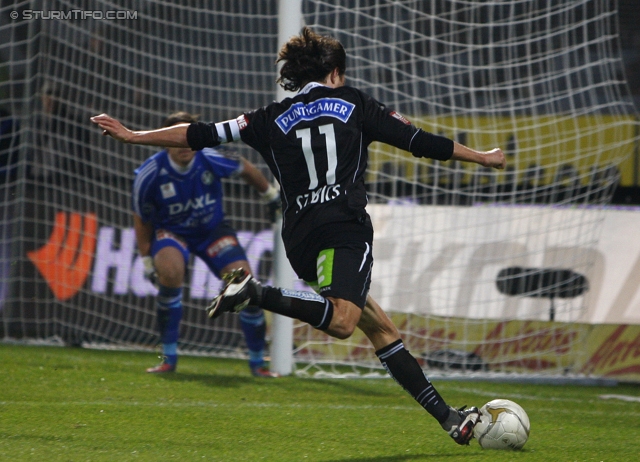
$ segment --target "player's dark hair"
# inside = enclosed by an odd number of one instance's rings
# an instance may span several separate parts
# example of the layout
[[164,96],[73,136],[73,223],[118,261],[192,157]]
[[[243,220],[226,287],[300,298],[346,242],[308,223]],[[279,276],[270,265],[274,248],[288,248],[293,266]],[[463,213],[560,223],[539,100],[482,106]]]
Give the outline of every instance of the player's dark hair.
[[290,91],[298,91],[310,82],[323,81],[327,75],[337,68],[340,75],[344,75],[346,68],[346,53],[343,46],[338,40],[328,36],[322,36],[316,33],[308,27],[304,27],[300,35],[293,37],[280,49],[276,63],[283,62],[277,82],[284,89]]
[[183,111],[179,111],[171,114],[166,118],[163,124],[163,127],[169,127],[177,124],[184,123],[194,123],[198,121],[198,115],[193,115],[187,112]]

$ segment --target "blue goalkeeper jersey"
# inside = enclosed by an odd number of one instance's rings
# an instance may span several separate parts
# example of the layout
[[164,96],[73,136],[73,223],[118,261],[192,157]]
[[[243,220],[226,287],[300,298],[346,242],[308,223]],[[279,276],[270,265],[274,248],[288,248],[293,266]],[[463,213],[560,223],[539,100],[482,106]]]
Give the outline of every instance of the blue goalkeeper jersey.
[[136,176],[133,185],[133,210],[145,222],[151,222],[155,229],[165,229],[185,238],[206,237],[210,231],[224,220],[221,179],[237,175],[242,171],[242,165],[239,161],[222,156],[213,149],[206,148],[195,153],[191,168],[185,173],[177,172],[171,164],[167,150],[158,152],[145,161],[135,172]]

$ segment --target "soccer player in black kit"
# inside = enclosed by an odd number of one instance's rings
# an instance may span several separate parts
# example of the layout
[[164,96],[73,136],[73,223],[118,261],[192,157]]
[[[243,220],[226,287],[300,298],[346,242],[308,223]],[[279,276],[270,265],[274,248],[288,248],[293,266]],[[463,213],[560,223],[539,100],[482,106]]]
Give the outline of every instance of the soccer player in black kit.
[[305,27],[299,36],[295,36],[282,46],[277,59],[282,65],[278,82],[285,90],[298,91],[297,95],[241,115],[236,119],[215,123],[195,123],[148,131],[131,131],[105,113],[91,118],[105,133],[123,142],[159,146],[191,147],[194,151],[239,139],[259,152],[280,184],[283,207],[283,225],[282,236],[289,261],[299,277],[309,283],[318,293],[296,291],[262,285],[250,275],[240,271],[233,274],[208,309],[210,317],[214,318],[224,311],[240,311],[249,304],[305,322],[338,339],[348,338],[357,327],[363,331],[372,343],[384,368],[422,407],[432,415],[458,444],[468,444],[479,416],[477,407],[456,409],[448,405],[427,378],[416,360],[404,346],[398,331],[390,319],[368,293],[373,262],[372,252],[373,228],[366,210],[367,198],[364,180],[370,142],[379,141],[410,152],[416,157],[470,162],[499,169],[505,168],[505,156],[500,149],[483,152],[473,150],[444,137],[428,133],[414,126],[405,118],[358,89],[345,85],[346,53],[340,42],[333,38],[319,35]]

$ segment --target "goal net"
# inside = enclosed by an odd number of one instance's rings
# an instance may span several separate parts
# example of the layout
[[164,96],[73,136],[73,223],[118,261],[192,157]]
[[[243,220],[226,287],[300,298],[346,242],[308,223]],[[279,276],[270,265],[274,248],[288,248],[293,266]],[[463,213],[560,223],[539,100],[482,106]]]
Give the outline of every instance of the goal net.
[[[591,274],[601,266],[596,250],[604,204],[608,204],[637,138],[633,107],[628,101],[617,39],[615,1],[445,1],[305,0],[301,4],[304,23],[341,40],[348,53],[347,82],[364,90],[428,131],[443,134],[478,149],[504,148],[509,166],[500,172],[450,162],[432,163],[380,145],[371,145],[368,182],[371,215],[376,229],[372,294],[396,322],[408,347],[431,372],[557,374],[575,372],[583,356]],[[276,99],[274,58],[278,49],[278,1],[148,2],[92,2],[3,2],[0,11],[0,91],[3,103],[0,259],[0,334],[5,341],[30,340],[132,348],[152,348],[156,343],[154,288],[143,279],[132,228],[130,197],[133,170],[155,150],[119,144],[100,135],[88,122],[88,116],[106,111],[134,128],[158,127],[167,114],[180,109],[199,114],[203,120],[226,120]],[[182,353],[244,355],[244,343],[235,315],[209,322],[203,308],[220,286],[199,260],[192,260],[185,283],[185,313],[179,340]],[[299,323],[294,328],[294,354],[299,374],[378,374],[381,368],[367,340],[358,334],[346,341],[336,341]],[[271,281],[273,230],[258,196],[239,181],[227,180],[225,210],[246,249],[253,269],[263,281]],[[266,171],[258,154],[239,144],[231,147]]]
[[[249,108],[258,107],[275,98],[274,54],[277,47],[277,6],[275,2],[175,2],[36,1],[32,2],[3,2],[0,17],[0,75],[6,76],[0,87],[3,94],[3,122],[13,122],[10,153],[12,174],[3,176],[2,269],[3,296],[0,314],[1,337],[7,340],[33,340],[79,345],[132,348],[154,348],[159,341],[156,326],[155,288],[142,277],[142,264],[136,250],[132,216],[131,195],[134,169],[158,149],[123,145],[105,137],[88,121],[90,116],[106,111],[134,129],[158,128],[170,112],[185,111],[200,115],[201,120],[226,120]],[[224,315],[213,323],[203,309],[218,292],[221,284],[199,259],[192,259],[184,285],[184,310],[179,346],[182,353],[243,356],[246,348],[236,315]],[[255,191],[237,179],[224,180],[226,213],[248,255],[252,268],[264,281],[270,277],[273,231],[268,212]],[[255,152],[239,144],[230,148],[268,171]]]
[[[620,176],[633,149],[637,126],[627,94],[617,42],[615,1],[477,1],[459,0],[391,2],[387,1],[304,1],[305,21],[317,30],[339,38],[348,51],[348,83],[361,88],[430,132],[443,134],[476,149],[504,148],[509,167],[503,172],[451,162],[430,162],[384,146],[371,146],[369,167],[370,211],[375,231],[372,295],[393,318],[410,350],[433,374],[578,374],[584,357],[588,314],[589,280],[603,264],[595,249],[603,216],[602,205],[607,204]],[[304,371],[311,374],[364,373],[378,365],[365,337],[357,335],[348,342],[330,341],[303,325],[297,326],[298,358],[312,358]]]

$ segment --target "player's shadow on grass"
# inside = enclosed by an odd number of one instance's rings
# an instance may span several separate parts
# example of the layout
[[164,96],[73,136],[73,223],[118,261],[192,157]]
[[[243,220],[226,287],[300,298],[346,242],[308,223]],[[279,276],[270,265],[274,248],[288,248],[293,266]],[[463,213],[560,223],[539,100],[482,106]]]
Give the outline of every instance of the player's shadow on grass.
[[205,385],[213,387],[234,388],[240,385],[247,384],[254,384],[258,380],[269,380],[267,379],[257,379],[251,376],[219,374],[201,373],[191,373],[177,372],[179,373],[166,374],[162,375],[162,378],[176,382],[199,382]]
[[[402,390],[394,383],[393,387],[388,388],[372,387],[371,382],[375,383],[379,380],[388,380],[385,378],[378,379],[301,379],[303,382],[307,380],[312,381],[322,380],[326,387],[333,387],[347,393],[356,394],[361,394],[373,397],[392,397],[400,395],[404,396]],[[390,377],[388,383],[392,383]]]
[[326,462],[387,462],[422,461],[431,459],[436,460],[444,460],[451,458],[458,460],[462,457],[466,456],[471,457],[477,457],[479,453],[462,454],[404,454],[395,456],[391,455],[359,458],[333,459]]
[[[294,375],[280,378],[257,378],[249,375],[239,374],[191,373],[185,372],[179,372],[168,374],[163,374],[161,378],[177,382],[198,382],[214,388],[230,388],[246,384],[252,385],[258,383],[263,384],[267,383],[276,385],[280,388],[285,388],[297,393],[304,392],[308,387],[312,393],[317,387],[318,380],[322,380],[324,386],[339,389],[344,393],[355,395],[361,394],[371,397],[394,397],[403,392],[389,388],[383,389],[371,386],[365,382],[359,380],[341,379],[321,379],[299,378]],[[386,379],[371,379],[376,381]]]

